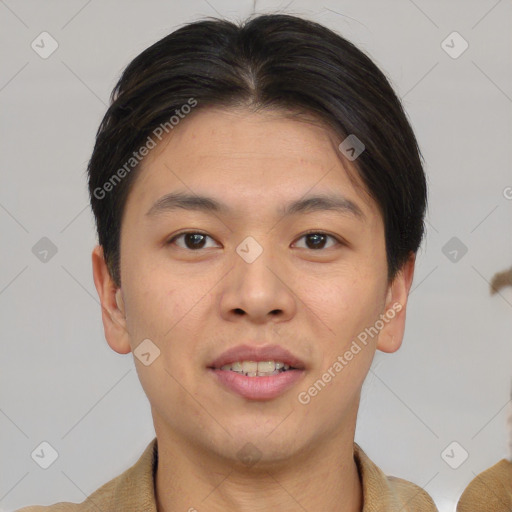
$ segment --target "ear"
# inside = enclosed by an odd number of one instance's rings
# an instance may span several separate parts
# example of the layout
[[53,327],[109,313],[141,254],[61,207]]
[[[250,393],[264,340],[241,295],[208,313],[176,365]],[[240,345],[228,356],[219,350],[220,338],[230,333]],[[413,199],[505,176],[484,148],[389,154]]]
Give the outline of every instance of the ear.
[[406,309],[409,292],[413,279],[416,255],[411,252],[409,258],[388,288],[384,311],[382,313],[388,320],[384,319],[384,326],[380,332],[377,343],[377,350],[389,353],[397,351],[400,347],[402,342],[405,329]]
[[105,337],[110,347],[116,352],[123,354],[129,353],[131,349],[129,341],[129,336],[126,327],[125,307],[122,295],[121,288],[118,288],[111,277],[105,260],[102,246],[98,245],[93,249],[92,258],[93,276],[95,285],[101,304]]

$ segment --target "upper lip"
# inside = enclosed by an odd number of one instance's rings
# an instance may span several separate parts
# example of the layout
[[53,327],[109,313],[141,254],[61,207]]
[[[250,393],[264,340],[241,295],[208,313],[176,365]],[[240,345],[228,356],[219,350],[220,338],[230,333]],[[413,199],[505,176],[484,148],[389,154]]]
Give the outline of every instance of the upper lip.
[[210,363],[209,368],[220,369],[222,366],[236,362],[247,361],[254,361],[258,362],[265,361],[278,361],[287,364],[291,367],[299,369],[305,369],[305,363],[286,349],[277,345],[257,346],[244,344],[233,347],[227,350]]

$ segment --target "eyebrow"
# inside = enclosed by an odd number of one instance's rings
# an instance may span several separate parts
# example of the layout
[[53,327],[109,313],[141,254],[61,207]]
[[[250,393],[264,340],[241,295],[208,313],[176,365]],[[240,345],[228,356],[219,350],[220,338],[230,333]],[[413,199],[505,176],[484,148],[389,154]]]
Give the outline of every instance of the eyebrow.
[[[345,215],[352,216],[358,220],[365,221],[366,217],[360,207],[355,203],[349,199],[343,196],[327,194],[320,194],[293,201],[285,205],[278,209],[278,213],[284,216],[289,216],[301,213],[307,213],[319,211],[335,211]],[[181,209],[228,215],[231,213],[231,209],[225,204],[213,198],[200,195],[191,195],[187,193],[179,192],[174,192],[165,195],[156,200],[146,213],[146,216],[153,217],[162,214]]]

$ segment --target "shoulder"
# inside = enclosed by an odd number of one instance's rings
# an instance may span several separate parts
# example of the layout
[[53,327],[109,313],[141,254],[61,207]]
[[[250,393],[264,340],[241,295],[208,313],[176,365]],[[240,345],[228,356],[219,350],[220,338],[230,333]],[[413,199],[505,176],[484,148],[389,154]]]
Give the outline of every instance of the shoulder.
[[157,441],[155,437],[148,445],[135,464],[130,467],[121,474],[104,484],[95,491],[82,503],[61,502],[46,506],[30,506],[19,509],[15,512],[108,512],[121,510],[126,511],[130,510],[139,511],[156,512],[154,492],[154,477],[157,461]]
[[393,476],[387,476],[383,472],[368,456],[357,443],[354,443],[354,459],[358,467],[363,491],[364,507],[363,511],[383,510],[401,512],[439,512],[433,500],[427,492],[419,486],[407,480]]
[[104,485],[99,488],[84,501],[80,503],[66,502],[60,502],[45,506],[37,505],[29,506],[19,509],[14,512],[98,512],[98,510],[105,512],[109,511],[114,494],[114,490],[121,476],[119,476],[104,484]]
[[404,511],[439,512],[431,496],[422,488],[416,484],[407,480],[393,476],[386,476],[388,483],[394,495],[402,505]]
[[487,510],[492,510],[495,512],[510,512],[512,509],[512,462],[502,458],[502,460],[479,474],[471,481],[462,494],[457,505],[457,512],[477,512]]
[[121,474],[103,485],[95,491],[81,503],[65,502],[60,502],[45,506],[38,505],[30,506],[19,509],[14,512],[99,512],[110,512],[116,487],[122,476]]

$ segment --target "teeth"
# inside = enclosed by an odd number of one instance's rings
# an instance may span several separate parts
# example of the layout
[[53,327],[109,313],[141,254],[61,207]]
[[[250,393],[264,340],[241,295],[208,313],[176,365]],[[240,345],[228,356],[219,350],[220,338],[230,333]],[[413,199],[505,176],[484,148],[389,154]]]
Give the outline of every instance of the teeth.
[[243,361],[242,365],[242,369],[243,373],[254,373],[258,371],[258,363],[253,361]]
[[234,371],[242,372],[242,363],[240,362],[236,362],[231,365],[226,365],[231,367],[227,369],[231,369]]
[[240,361],[222,366],[221,370],[229,371],[229,370],[252,377],[276,375],[286,370],[290,370],[290,365],[284,363],[279,361],[278,362],[272,361],[262,361],[258,362],[252,361]]
[[273,361],[268,361],[264,362],[258,362],[257,365],[257,371],[260,373],[266,373],[273,372],[275,369],[275,362]]

